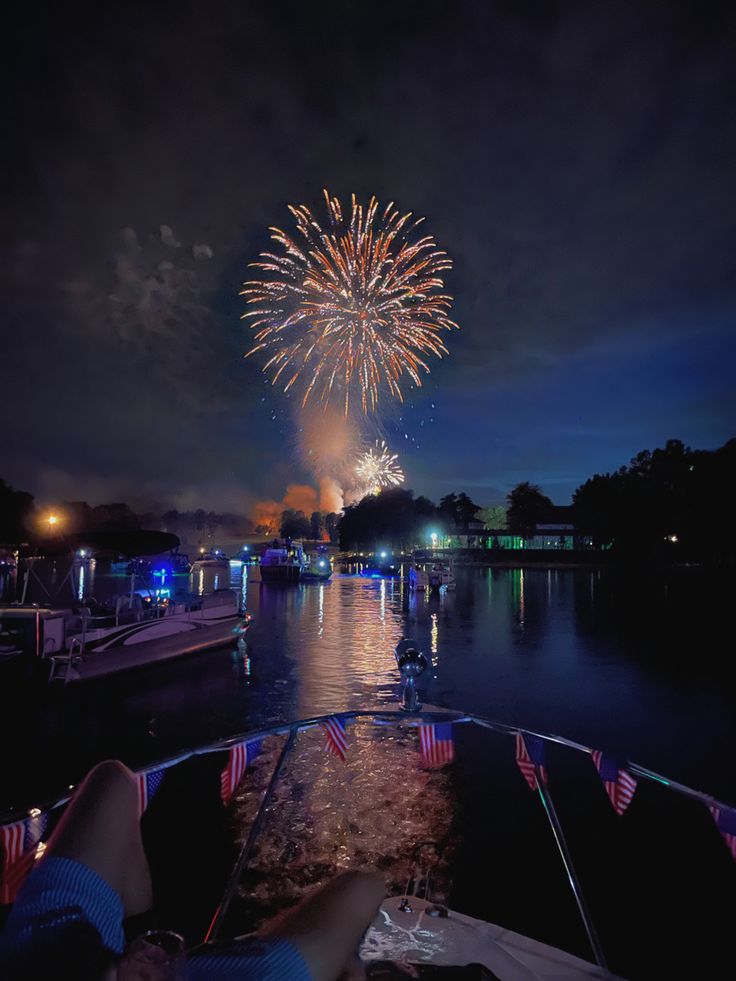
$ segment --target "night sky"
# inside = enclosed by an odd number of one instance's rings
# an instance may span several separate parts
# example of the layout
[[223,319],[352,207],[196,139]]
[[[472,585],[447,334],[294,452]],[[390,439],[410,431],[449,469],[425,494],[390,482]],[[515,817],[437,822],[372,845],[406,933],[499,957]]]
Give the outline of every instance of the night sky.
[[410,488],[433,497],[463,489],[481,504],[499,503],[514,483],[530,478],[559,504],[589,475],[617,468],[638,451],[676,437],[697,448],[714,448],[736,433],[734,378],[736,299],[736,16],[725,5],[661,3],[318,2],[300,4],[206,3],[29,6],[5,36],[11,63],[11,121],[4,134],[11,179],[5,181],[10,283],[3,289],[2,342],[3,433],[0,476],[45,500],[127,500],[135,505],[244,510],[258,497],[281,497],[289,482],[310,480],[296,453],[292,405],[242,356],[251,342],[237,293],[248,263],[268,244],[267,225],[288,225],[287,202],[319,205],[323,186],[345,199],[354,191],[427,216],[427,229],[456,261],[447,281],[462,331],[450,336],[451,358],[434,364],[427,386],[381,418],[382,433],[400,453]]

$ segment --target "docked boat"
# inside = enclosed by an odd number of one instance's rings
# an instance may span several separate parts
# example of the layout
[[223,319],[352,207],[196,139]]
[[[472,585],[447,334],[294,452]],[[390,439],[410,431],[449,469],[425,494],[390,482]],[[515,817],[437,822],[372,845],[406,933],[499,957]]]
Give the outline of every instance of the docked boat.
[[175,553],[171,558],[171,570],[173,575],[188,575],[191,571],[191,563],[188,555],[181,553]]
[[307,582],[324,582],[329,580],[333,571],[330,559],[326,549],[321,548],[307,554],[307,565],[302,571],[301,576],[301,580]]
[[[46,607],[24,602],[29,579],[34,575],[32,562],[27,569],[20,604],[0,605],[0,659],[30,674],[50,680],[81,681],[177,658],[230,642],[242,636],[250,622],[250,615],[241,613],[236,592],[226,588],[202,595],[172,590],[153,575],[166,551],[175,557],[180,539],[168,533],[140,531],[129,533],[91,533],[77,538],[76,545],[118,558],[128,555],[129,586],[125,592],[101,604],[86,596],[76,608],[54,608],[55,596]],[[61,581],[56,596],[71,574],[75,560]]]
[[168,590],[141,589],[117,597],[109,606],[90,605],[73,610],[46,608],[35,605],[0,606],[0,654],[4,660],[22,659],[38,673],[47,674],[48,680],[81,681],[174,659],[225,644],[243,635],[252,620],[251,614],[240,614],[236,592],[225,589],[201,596],[184,593],[169,594]]
[[300,543],[286,542],[275,542],[265,550],[260,565],[260,575],[263,583],[297,583],[301,578],[303,573],[308,567],[308,561]]
[[438,591],[442,589],[449,590],[455,589],[456,581],[450,563],[443,562],[425,563],[416,562],[409,568],[409,588],[418,591]]
[[218,549],[213,551],[200,550],[199,554],[191,566],[191,572],[196,573],[202,570],[209,569],[224,569],[229,568],[230,562],[229,558]]
[[360,570],[360,575],[369,578],[398,578],[401,574],[401,569],[400,564],[394,560],[393,555],[386,551],[381,551],[374,556],[374,561],[367,564]]
[[14,550],[6,548],[0,548],[0,573],[5,572],[11,572],[16,570],[17,566],[17,552]]

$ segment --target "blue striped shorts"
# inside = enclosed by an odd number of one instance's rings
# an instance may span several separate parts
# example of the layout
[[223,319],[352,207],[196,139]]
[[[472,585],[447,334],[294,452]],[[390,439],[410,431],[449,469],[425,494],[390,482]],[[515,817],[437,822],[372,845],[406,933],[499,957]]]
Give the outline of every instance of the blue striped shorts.
[[[0,939],[0,976],[5,981],[45,978],[74,978],[78,981],[100,981],[104,973],[124,950],[123,905],[117,893],[92,869],[72,859],[49,856],[39,862],[27,879],[11,911]],[[215,981],[238,978],[261,981],[310,981],[310,972],[300,952],[289,940],[277,938],[248,938],[223,943],[209,949],[201,950],[186,959],[185,975],[188,981]]]

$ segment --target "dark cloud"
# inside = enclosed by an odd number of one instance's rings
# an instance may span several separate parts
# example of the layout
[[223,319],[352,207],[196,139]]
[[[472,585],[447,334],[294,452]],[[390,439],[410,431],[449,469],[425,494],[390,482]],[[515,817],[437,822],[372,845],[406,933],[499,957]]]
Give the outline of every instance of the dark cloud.
[[[236,293],[247,263],[266,243],[266,226],[288,222],[287,201],[317,202],[324,184],[340,195],[376,193],[428,217],[428,227],[457,263],[449,279],[463,330],[452,339],[452,357],[435,368],[426,394],[417,396],[405,467],[416,489],[439,493],[447,483],[485,488],[490,497],[518,477],[543,478],[563,495],[601,462],[677,434],[715,444],[736,420],[713,361],[703,357],[696,385],[683,387],[678,359],[661,354],[680,345],[696,363],[703,330],[723,358],[733,357],[736,128],[733,115],[735,23],[733,13],[709,4],[536,4],[413,2],[268,8],[235,2],[97,8],[53,6],[18,23],[11,44],[15,87],[7,206],[11,284],[2,321],[5,404],[15,412],[1,468],[8,478],[50,495],[78,484],[105,495],[115,487],[168,501],[218,498],[230,506],[250,494],[280,498],[286,485],[305,477],[283,454],[291,438],[289,416],[263,384],[256,364],[240,360],[248,342]],[[620,378],[630,376],[635,418],[624,425]],[[446,448],[441,475],[430,446]],[[415,441],[421,415],[433,436]],[[556,397],[545,395],[550,375],[560,381]],[[430,425],[429,399],[442,402]]]

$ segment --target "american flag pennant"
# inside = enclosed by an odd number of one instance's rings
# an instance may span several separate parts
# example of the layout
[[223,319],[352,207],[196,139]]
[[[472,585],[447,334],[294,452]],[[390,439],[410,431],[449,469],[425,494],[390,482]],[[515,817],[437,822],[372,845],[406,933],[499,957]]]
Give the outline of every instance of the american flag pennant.
[[454,743],[451,723],[433,723],[419,726],[420,747],[423,762],[426,767],[436,768],[452,762],[454,758]]
[[331,716],[320,724],[325,733],[326,738],[324,746],[324,750],[344,761],[346,757],[347,743],[345,724],[344,720],[338,716]]
[[0,827],[0,840],[3,856],[3,867],[0,876],[0,903],[7,904],[14,902],[18,892],[34,864],[38,851],[38,846],[46,828],[47,814],[40,814]]
[[220,787],[220,793],[223,803],[227,804],[232,797],[241,781],[249,762],[253,760],[261,748],[261,740],[252,740],[239,743],[230,748],[228,762],[221,774]]
[[709,807],[711,813],[732,857],[736,860],[736,810],[722,809],[714,807]]
[[540,774],[543,782],[547,783],[547,773],[544,765],[545,757],[545,750],[544,741],[539,737],[517,731],[516,740],[516,761],[531,790],[536,790],[538,786],[535,769],[535,765],[540,768]]
[[160,769],[145,771],[136,774],[138,790],[139,815],[143,815],[148,805],[158,790],[164,777],[165,768]]
[[598,750],[593,750],[591,755],[612,805],[618,815],[622,815],[631,802],[637,785],[637,780],[625,770],[619,766],[615,758],[604,754]]

